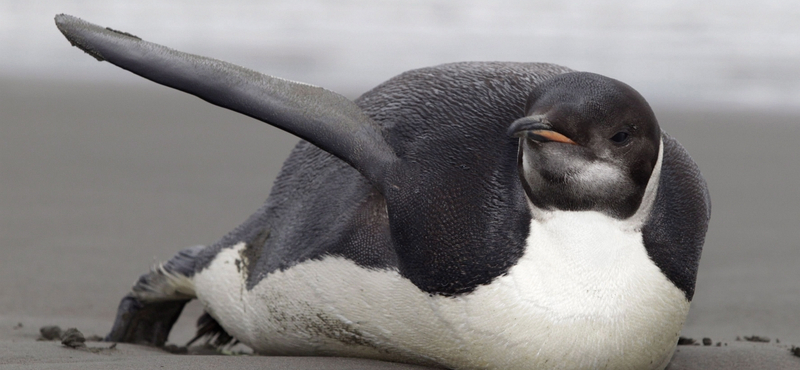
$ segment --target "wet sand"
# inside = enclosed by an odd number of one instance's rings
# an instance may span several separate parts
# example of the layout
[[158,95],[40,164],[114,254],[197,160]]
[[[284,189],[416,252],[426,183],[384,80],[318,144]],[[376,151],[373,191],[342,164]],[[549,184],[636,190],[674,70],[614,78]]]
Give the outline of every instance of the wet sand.
[[[400,365],[349,359],[218,356],[177,356],[139,346],[119,345],[117,350],[97,354],[66,349],[57,342],[36,342],[39,326],[50,324],[78,328],[86,334],[106,335],[119,302],[136,278],[156,261],[166,259],[185,246],[212,243],[259,207],[296,138],[266,125],[207,104],[198,99],[141,80],[127,85],[109,85],[40,83],[0,80],[0,364],[12,369],[77,368],[214,368],[225,365],[241,368],[404,368]],[[791,356],[788,347],[800,344],[800,166],[800,115],[760,111],[669,107],[653,104],[663,128],[680,141],[699,164],[710,186],[713,206],[712,221],[701,263],[696,293],[683,335],[699,340],[705,336],[729,346],[680,346],[671,369],[730,368],[731,362],[741,368],[800,368],[800,358]],[[180,345],[193,335],[193,321],[201,312],[198,304],[189,305],[169,340]],[[769,344],[737,342],[736,338],[755,334],[772,338]]]

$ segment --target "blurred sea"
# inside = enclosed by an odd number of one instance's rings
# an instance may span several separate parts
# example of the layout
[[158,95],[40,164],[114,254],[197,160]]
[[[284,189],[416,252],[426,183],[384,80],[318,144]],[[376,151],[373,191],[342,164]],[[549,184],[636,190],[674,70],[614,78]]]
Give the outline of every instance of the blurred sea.
[[608,1],[472,0],[354,0],[230,1],[184,0],[178,1],[146,0],[138,1],[0,0],[0,80],[86,80],[117,83],[144,83],[140,79],[106,64],[100,65],[70,46],[53,25],[54,14],[66,13],[184,51],[226,60],[266,73],[322,86],[354,97],[404,70],[450,62],[470,60],[490,60],[551,62],[611,76],[631,84],[654,104],[702,107],[776,108],[800,111],[800,2],[788,0],[743,1],[739,0]]

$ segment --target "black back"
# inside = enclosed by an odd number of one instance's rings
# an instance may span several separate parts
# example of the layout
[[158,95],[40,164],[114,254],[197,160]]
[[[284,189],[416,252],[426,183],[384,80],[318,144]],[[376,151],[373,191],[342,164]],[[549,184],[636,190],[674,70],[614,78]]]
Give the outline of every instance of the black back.
[[370,268],[394,268],[424,291],[434,294],[451,295],[469,292],[505,273],[522,255],[531,217],[517,172],[517,139],[506,134],[509,124],[523,115],[527,96],[535,85],[548,77],[569,70],[555,65],[526,63],[456,63],[406,72],[377,87],[355,101],[382,128],[387,141],[407,166],[395,170],[389,180],[393,185],[384,197],[356,171],[340,160],[305,142],[300,142],[287,160],[265,205],[244,223],[207,251],[207,262],[221,249],[243,241],[249,242],[246,264],[250,270],[249,287],[253,286],[270,272],[327,255],[338,255]]
[[[357,171],[339,159],[302,140],[288,158],[264,207],[206,252],[206,264],[221,249],[246,240],[248,247],[249,288],[271,273],[310,259],[318,259],[331,255],[343,257],[367,268],[395,269],[425,292],[449,296],[467,293],[507,272],[523,254],[531,217],[516,167],[518,141],[506,134],[509,123],[524,115],[524,102],[534,85],[553,74],[568,71],[561,67],[544,64],[504,63],[456,63],[406,72],[363,95],[356,102],[383,130],[389,144],[409,166],[398,170],[392,180],[396,185],[384,196]],[[694,162],[676,141],[664,133],[664,158],[656,203],[643,229],[645,246],[653,262],[692,300],[697,268],[710,212],[707,188]]]

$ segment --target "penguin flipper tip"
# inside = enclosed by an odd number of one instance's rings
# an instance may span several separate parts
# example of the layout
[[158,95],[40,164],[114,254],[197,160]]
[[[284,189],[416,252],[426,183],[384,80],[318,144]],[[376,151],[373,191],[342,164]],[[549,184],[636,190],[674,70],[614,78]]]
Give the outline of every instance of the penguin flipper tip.
[[72,44],[97,59],[108,62],[155,82],[196,96],[213,104],[238,112],[280,128],[297,136],[340,158],[355,168],[380,189],[385,188],[387,170],[392,169],[397,157],[382,135],[381,128],[354,103],[341,95],[325,89],[267,75],[223,61],[182,52],[149,42],[128,33],[99,26],[66,14],[60,14],[55,17],[56,26]]

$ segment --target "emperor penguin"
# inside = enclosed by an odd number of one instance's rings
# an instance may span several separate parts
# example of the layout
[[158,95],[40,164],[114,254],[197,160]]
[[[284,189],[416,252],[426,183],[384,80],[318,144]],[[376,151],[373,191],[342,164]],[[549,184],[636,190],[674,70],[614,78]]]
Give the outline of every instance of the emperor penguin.
[[351,356],[461,369],[664,369],[670,360],[693,297],[697,268],[710,216],[709,194],[697,166],[677,141],[662,131],[650,106],[634,88],[612,78],[542,63],[480,62],[453,63],[408,71],[383,83],[353,101],[322,88],[269,76],[218,60],[184,53],[66,15],[58,15],[55,23],[71,43],[97,59],[290,132],[302,139],[287,159],[265,203],[242,224],[213,244],[188,248],[141,276],[121,302],[108,341],[163,345],[187,301],[198,299],[205,309],[197,332],[218,345],[241,341],[259,354]]

